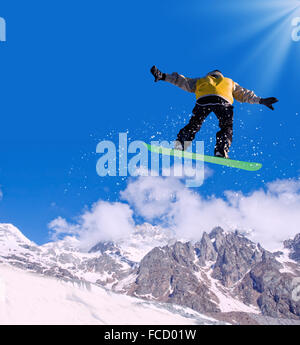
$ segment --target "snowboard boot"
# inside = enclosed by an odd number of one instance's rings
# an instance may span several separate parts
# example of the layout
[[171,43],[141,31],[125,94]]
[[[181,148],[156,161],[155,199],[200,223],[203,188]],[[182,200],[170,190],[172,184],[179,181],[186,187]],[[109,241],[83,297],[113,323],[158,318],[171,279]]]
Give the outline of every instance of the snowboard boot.
[[176,140],[174,144],[174,149],[177,150],[181,150],[182,152],[183,148],[183,144],[178,140]]
[[190,146],[192,142],[190,141],[186,141],[183,143],[177,139],[175,142],[174,147],[175,150],[179,150],[184,151],[182,150],[187,150],[189,146]]
[[229,159],[228,151],[230,151],[226,148],[223,149],[215,148],[214,152],[214,156],[217,157]]

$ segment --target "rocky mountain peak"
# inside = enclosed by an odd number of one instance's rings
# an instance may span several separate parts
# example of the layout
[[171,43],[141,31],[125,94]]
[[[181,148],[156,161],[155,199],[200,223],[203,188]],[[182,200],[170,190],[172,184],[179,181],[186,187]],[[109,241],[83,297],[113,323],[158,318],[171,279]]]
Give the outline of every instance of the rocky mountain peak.
[[292,239],[285,241],[284,242],[284,247],[290,250],[290,258],[298,262],[300,262],[300,233],[299,233]]

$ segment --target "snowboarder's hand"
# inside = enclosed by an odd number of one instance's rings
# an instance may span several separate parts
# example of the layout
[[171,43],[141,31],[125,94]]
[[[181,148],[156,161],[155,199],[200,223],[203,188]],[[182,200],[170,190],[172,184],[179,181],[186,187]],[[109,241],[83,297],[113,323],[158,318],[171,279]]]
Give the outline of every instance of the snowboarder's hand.
[[153,66],[150,71],[153,75],[155,78],[155,82],[156,82],[160,80],[165,80],[166,75],[159,70],[156,66]]
[[274,97],[270,97],[268,98],[261,98],[260,100],[260,104],[262,104],[266,106],[272,110],[274,110],[273,104],[279,101],[278,100],[278,99]]

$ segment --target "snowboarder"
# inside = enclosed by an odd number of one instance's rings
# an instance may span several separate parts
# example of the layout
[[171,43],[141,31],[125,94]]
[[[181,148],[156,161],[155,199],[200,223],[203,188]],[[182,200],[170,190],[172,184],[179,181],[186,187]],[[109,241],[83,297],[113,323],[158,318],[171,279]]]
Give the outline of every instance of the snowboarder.
[[215,113],[219,121],[220,130],[216,135],[216,142],[214,155],[218,157],[229,158],[228,153],[232,142],[233,132],[233,105],[234,99],[240,102],[245,102],[253,104],[262,104],[274,111],[273,104],[279,101],[275,97],[263,98],[256,96],[254,92],[241,87],[241,86],[232,80],[223,76],[219,70],[210,71],[204,78],[187,78],[175,72],[171,74],[163,73],[155,66],[152,66],[151,72],[155,78],[155,82],[163,80],[177,86],[186,91],[196,94],[196,104],[192,112],[193,114],[188,124],[178,132],[175,148],[181,150],[186,149],[200,129],[205,119],[211,112]]

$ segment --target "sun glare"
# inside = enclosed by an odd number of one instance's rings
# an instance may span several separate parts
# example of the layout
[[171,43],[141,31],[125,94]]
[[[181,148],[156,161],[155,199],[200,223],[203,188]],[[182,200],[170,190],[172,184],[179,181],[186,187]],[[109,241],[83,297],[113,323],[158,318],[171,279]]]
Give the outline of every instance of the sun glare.
[[[300,52],[300,0],[282,0],[278,1],[262,0],[252,0],[249,7],[243,7],[244,13],[240,4],[239,9],[243,13],[245,19],[241,26],[240,30],[227,34],[231,36],[231,40],[225,40],[231,42],[231,49],[236,50],[238,45],[249,42],[249,49],[245,50],[245,55],[236,66],[236,73],[239,75],[252,70],[260,71],[261,78],[260,83],[263,88],[271,91],[272,87],[279,76],[292,48]],[[230,8],[226,9],[229,13]],[[236,7],[233,11],[237,11]]]

